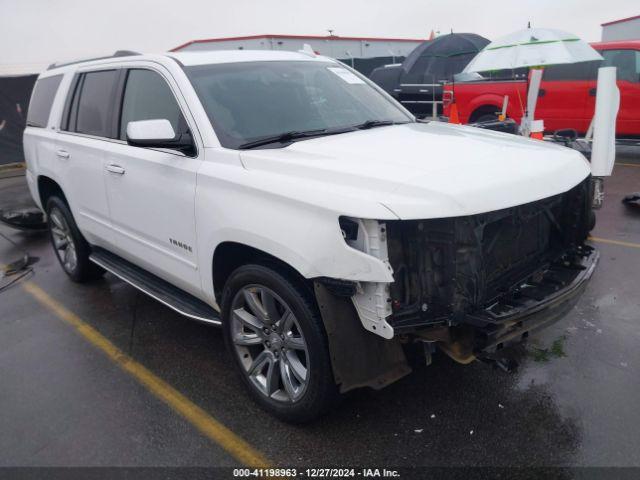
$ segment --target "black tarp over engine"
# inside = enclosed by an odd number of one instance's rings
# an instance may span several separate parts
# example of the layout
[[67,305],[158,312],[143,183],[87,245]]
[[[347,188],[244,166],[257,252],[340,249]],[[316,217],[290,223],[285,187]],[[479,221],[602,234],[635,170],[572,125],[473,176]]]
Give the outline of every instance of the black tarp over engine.
[[24,162],[22,138],[27,116],[27,110],[31,93],[38,75],[25,75],[21,76],[12,76],[0,77],[0,165]]
[[[442,83],[452,81],[455,74],[460,73],[475,55],[490,42],[480,35],[469,33],[453,33],[440,36],[421,44],[413,50],[401,64],[381,67],[377,68],[371,73],[370,78],[417,116],[432,115],[433,102],[442,102]],[[442,113],[441,103],[435,103],[438,107],[438,115]]]

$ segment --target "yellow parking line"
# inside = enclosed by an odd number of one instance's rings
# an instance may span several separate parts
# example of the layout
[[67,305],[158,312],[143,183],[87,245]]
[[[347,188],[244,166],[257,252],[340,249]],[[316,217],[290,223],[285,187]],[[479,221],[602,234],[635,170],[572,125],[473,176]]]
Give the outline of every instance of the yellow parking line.
[[591,237],[590,235],[589,240],[597,242],[622,246],[633,248],[640,248],[640,244],[638,243],[628,242],[609,239],[602,238],[598,237]]
[[43,290],[32,282],[25,282],[22,287],[39,302],[52,311],[61,319],[71,326],[83,337],[95,347],[102,351],[108,358],[129,374],[158,398],[163,401],[195,427],[203,434],[220,446],[241,463],[248,466],[262,468],[269,467],[271,464],[262,453],[258,451],[248,443],[215,419],[171,386],[142,365],[127,355],[96,330],[50,296]]
[[616,162],[615,165],[623,166],[634,167],[640,167],[640,164],[626,163],[622,163]]

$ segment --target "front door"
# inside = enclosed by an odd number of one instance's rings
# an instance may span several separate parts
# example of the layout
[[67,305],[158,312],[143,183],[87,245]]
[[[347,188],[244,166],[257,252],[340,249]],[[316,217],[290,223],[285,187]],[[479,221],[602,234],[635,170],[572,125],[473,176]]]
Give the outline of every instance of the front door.
[[129,146],[126,142],[126,126],[131,121],[155,119],[168,119],[177,133],[189,128],[175,86],[168,72],[149,68],[135,68],[127,70],[123,87],[118,136],[119,140],[107,154],[105,172],[113,228],[116,239],[118,254],[196,296],[201,296],[201,284],[197,267],[196,234],[194,208],[196,181],[196,173],[201,162],[197,156],[189,156],[173,150],[145,148]]

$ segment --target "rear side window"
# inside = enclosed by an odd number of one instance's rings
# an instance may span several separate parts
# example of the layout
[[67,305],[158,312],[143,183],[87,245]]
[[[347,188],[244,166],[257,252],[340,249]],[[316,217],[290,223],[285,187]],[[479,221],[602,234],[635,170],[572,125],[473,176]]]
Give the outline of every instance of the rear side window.
[[70,110],[67,126],[67,130],[74,132],[110,138],[114,136],[112,126],[112,117],[114,109],[114,99],[118,70],[106,70],[86,73],[81,75],[77,83]]
[[544,70],[543,79],[547,81],[569,81],[592,80],[597,79],[597,70],[601,63],[600,59],[595,61],[582,62],[571,64],[564,64],[547,66]]
[[36,82],[29,106],[27,117],[27,125],[35,127],[46,127],[49,117],[54,99],[63,76],[62,74],[40,79]]
[[186,129],[186,123],[176,100],[166,81],[157,73],[149,70],[139,69],[132,69],[128,73],[123,100],[119,134],[121,139],[126,140],[126,129],[129,122],[142,120],[165,119],[170,122],[175,132],[180,133]]

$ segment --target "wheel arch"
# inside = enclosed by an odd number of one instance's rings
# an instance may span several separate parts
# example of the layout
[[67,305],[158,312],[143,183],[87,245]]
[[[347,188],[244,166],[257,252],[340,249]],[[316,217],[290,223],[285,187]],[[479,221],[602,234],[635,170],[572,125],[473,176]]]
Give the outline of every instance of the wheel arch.
[[502,109],[498,105],[486,103],[475,108],[472,112],[469,117],[469,123],[474,123],[477,119],[486,114],[491,114],[499,111]]
[[518,90],[511,92],[505,92],[504,94],[490,93],[483,94],[473,98],[468,105],[469,116],[468,117],[468,123],[471,123],[481,115],[501,111],[503,107],[504,95],[508,93],[509,99],[507,110],[507,116],[518,121],[522,114],[522,101],[517,94]]
[[59,196],[68,206],[68,201],[61,187],[58,182],[51,178],[45,175],[40,175],[37,179],[37,184],[38,194],[41,204],[42,210],[46,211],[48,199],[55,195]]
[[[307,279],[291,265],[260,249],[242,243],[226,241],[219,244],[214,251],[212,266],[214,292],[217,302],[221,301],[224,285],[234,270],[243,264],[256,263],[273,269],[304,290],[317,307],[321,317],[327,337],[330,360],[335,382],[343,393],[359,387],[368,387],[379,389],[399,379],[411,371],[398,338],[390,340],[371,334],[363,328],[351,298],[344,295],[337,295],[319,279]],[[358,348],[349,348],[356,344]]]
[[286,276],[297,284],[304,287],[312,294],[313,288],[311,281],[305,278],[298,270],[288,263],[265,251],[243,243],[231,241],[224,241],[217,245],[213,253],[212,266],[212,274],[214,294],[216,302],[220,303],[225,285],[232,272],[241,266],[252,263],[256,263],[267,266]]

